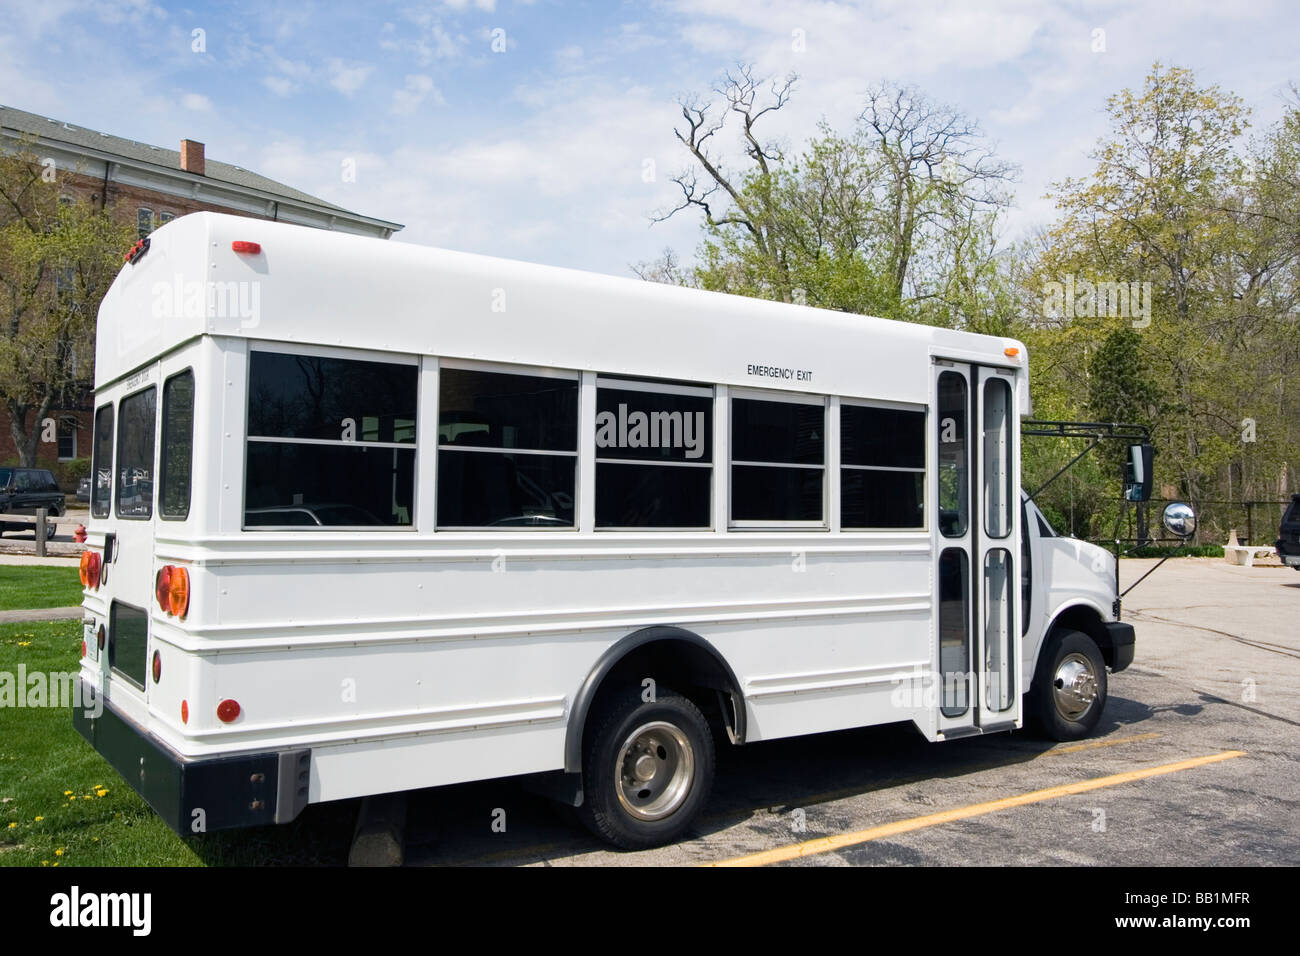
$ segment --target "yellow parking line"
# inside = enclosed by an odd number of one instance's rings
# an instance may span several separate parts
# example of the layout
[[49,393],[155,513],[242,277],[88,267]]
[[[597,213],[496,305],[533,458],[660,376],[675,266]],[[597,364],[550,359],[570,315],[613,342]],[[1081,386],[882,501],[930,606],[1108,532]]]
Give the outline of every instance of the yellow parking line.
[[1241,751],[1225,751],[1218,753],[1081,781],[890,823],[854,832],[830,836],[703,865],[710,866],[759,866],[814,855],[943,824],[1061,797],[1097,790],[1151,777],[1178,772],[1246,755]]
[[1052,750],[1044,752],[1041,756],[1049,756],[1065,754],[1086,750],[1109,747],[1134,742],[1153,739],[1161,736],[1160,733],[1152,732],[1115,739],[1109,739],[1089,742]]

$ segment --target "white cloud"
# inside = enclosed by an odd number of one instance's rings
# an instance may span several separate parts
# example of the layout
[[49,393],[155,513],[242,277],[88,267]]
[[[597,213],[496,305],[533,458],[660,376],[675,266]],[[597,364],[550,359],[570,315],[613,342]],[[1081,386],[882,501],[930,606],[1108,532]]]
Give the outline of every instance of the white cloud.
[[187,110],[203,112],[211,111],[212,107],[212,103],[207,96],[200,94],[190,93],[182,96],[181,101],[181,105]]
[[412,114],[430,94],[434,103],[441,105],[444,101],[442,95],[435,87],[432,78],[426,75],[406,75],[404,88],[393,92],[392,112],[401,115]]
[[273,93],[278,96],[287,97],[298,90],[298,85],[283,76],[267,76],[263,78],[262,83]]
[[331,58],[328,63],[328,71],[329,83],[333,88],[346,95],[351,95],[363,86],[369,76],[374,71],[374,66],[364,65],[349,65],[339,58]]

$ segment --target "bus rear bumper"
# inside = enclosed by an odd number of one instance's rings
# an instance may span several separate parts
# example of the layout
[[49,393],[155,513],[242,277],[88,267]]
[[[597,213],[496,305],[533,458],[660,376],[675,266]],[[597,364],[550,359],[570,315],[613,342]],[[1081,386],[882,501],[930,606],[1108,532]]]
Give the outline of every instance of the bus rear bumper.
[[1133,662],[1135,654],[1135,631],[1131,624],[1119,622],[1110,622],[1104,624],[1109,639],[1113,662],[1110,669],[1115,673],[1124,670]]
[[181,836],[226,829],[293,821],[307,804],[311,750],[306,748],[197,759],[184,757],[121,713],[106,699],[98,716],[89,716],[82,708],[73,708],[73,726],[141,796],[170,827]]

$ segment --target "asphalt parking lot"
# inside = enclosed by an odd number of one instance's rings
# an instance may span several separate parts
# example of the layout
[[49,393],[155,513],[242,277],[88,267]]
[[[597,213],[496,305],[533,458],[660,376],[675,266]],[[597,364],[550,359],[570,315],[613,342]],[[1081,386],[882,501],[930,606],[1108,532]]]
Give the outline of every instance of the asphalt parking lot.
[[[1300,573],[1284,567],[1232,567],[1220,559],[1181,559],[1168,562],[1125,599],[1125,616],[1138,630],[1135,665],[1110,679],[1110,699],[1097,735],[1082,743],[1058,744],[1020,732],[930,744],[906,727],[880,727],[721,750],[714,796],[691,838],[675,846],[637,853],[611,851],[558,811],[509,780],[412,793],[408,801],[407,865],[691,865],[727,862],[774,865],[1124,865],[1237,866],[1300,865]],[[1122,563],[1123,586],[1141,576],[1155,561],[1133,560]]]

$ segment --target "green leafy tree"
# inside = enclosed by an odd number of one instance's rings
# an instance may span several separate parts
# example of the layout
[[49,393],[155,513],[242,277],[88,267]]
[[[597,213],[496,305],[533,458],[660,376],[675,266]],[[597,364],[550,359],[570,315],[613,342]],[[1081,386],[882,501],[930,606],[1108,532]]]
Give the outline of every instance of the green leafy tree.
[[0,154],[0,396],[11,417],[11,435],[22,465],[34,465],[43,420],[54,408],[71,404],[92,384],[95,322],[99,302],[121,265],[121,252],[135,240],[131,225],[95,208],[89,201],[62,195],[58,172],[25,147],[14,154]]

